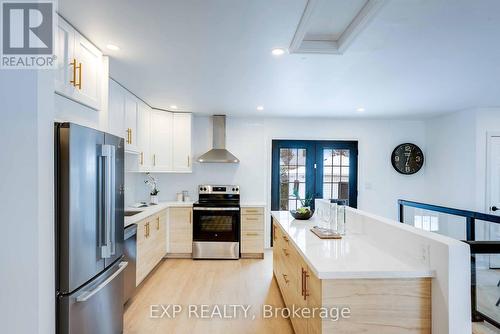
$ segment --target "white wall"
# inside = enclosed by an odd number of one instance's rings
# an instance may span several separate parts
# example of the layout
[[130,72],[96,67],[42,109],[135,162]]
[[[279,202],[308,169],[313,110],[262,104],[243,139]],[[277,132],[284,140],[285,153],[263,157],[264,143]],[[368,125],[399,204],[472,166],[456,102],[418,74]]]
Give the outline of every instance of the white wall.
[[53,127],[53,78],[50,71],[4,70],[0,76],[0,100],[2,104],[2,120],[0,124],[0,141],[3,147],[0,163],[1,168],[0,207],[3,237],[0,246],[0,267],[2,271],[0,278],[0,319],[3,333],[53,333],[55,329],[54,300],[54,279],[53,234],[53,143],[52,139]]
[[[227,148],[241,160],[240,165],[226,164],[193,164],[193,174],[156,174],[159,180],[160,200],[175,200],[175,193],[182,190],[188,190],[193,198],[197,199],[197,185],[202,184],[237,184],[241,186],[242,202],[262,202],[270,206],[270,193],[271,145],[272,139],[312,139],[331,140],[346,139],[359,141],[359,172],[358,185],[359,191],[358,208],[390,218],[397,218],[397,200],[401,198],[415,200],[424,199],[426,168],[415,176],[403,176],[393,170],[390,160],[392,151],[397,145],[408,141],[416,143],[425,151],[426,145],[425,139],[426,134],[424,121],[356,120],[310,119],[286,118],[239,118],[227,117]],[[196,158],[211,147],[212,128],[211,117],[193,117],[193,153]],[[146,200],[148,196],[148,188],[143,184],[144,174],[136,174],[135,200]]]
[[[427,178],[426,182],[428,191],[427,202],[458,208],[479,211],[486,211],[488,204],[486,200],[486,190],[487,132],[500,131],[500,108],[495,108],[466,110],[426,120],[428,150],[427,155]],[[462,224],[448,224],[449,235],[464,235],[464,229]],[[476,238],[484,238],[486,231],[481,224],[477,224]],[[451,217],[447,220],[456,220]],[[453,226],[457,227],[452,230]]]

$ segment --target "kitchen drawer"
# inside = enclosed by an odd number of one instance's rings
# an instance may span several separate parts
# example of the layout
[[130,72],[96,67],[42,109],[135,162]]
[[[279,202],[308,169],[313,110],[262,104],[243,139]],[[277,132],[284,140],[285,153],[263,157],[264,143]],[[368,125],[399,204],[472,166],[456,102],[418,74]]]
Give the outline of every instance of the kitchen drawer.
[[242,215],[241,218],[241,227],[242,231],[263,231],[264,227],[264,219],[263,215]]
[[251,231],[246,232],[241,232],[241,253],[263,253],[264,249],[264,236],[262,231]]
[[264,208],[262,207],[242,207],[241,210],[241,214],[244,215],[263,215],[264,213]]

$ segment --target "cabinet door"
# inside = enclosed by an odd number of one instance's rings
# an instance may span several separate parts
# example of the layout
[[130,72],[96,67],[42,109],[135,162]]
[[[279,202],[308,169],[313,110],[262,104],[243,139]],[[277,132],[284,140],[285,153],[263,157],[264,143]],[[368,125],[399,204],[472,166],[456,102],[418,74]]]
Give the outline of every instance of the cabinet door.
[[150,224],[148,220],[143,220],[137,224],[137,241],[136,248],[137,252],[136,263],[136,286],[138,286],[147,275],[149,272],[148,268],[149,248],[148,246],[150,233],[149,235]]
[[112,134],[116,135],[120,137],[124,137],[125,131],[125,90],[117,83],[113,80],[109,80],[109,88],[108,111],[108,131]]
[[192,253],[192,208],[169,208],[169,252],[172,253],[181,254]]
[[172,113],[158,110],[152,110],[151,117],[151,144],[152,166],[152,170],[163,171],[172,171],[172,122],[173,118]]
[[77,88],[75,91],[75,99],[80,102],[92,108],[97,110],[101,109],[101,90],[102,57],[102,53],[93,45],[90,42],[77,32],[75,32],[75,58],[77,61],[78,66],[82,66],[77,71]]
[[55,91],[67,97],[71,97],[75,88],[70,81],[74,79],[73,74],[73,68],[70,64],[73,60],[75,41],[75,31],[65,20],[60,17],[58,19],[58,24],[56,32],[57,34],[55,55],[56,53],[57,70],[55,76]]
[[174,113],[173,116],[173,170],[178,171],[192,171],[191,163],[192,165],[191,146],[191,128],[192,118],[191,114],[187,113]]
[[164,211],[155,216],[154,224],[155,234],[155,257],[157,263],[162,260],[166,253],[166,243],[167,245],[166,236],[166,215]]
[[137,151],[137,119],[138,111],[137,113],[138,106],[138,102],[137,98],[128,92],[126,92],[125,99],[125,125],[126,131],[125,135],[126,143],[126,149],[130,151]]
[[138,161],[140,170],[147,171],[151,168],[152,164],[152,157],[150,152],[151,112],[151,108],[144,103],[140,101],[139,102],[137,120],[137,145],[139,153]]

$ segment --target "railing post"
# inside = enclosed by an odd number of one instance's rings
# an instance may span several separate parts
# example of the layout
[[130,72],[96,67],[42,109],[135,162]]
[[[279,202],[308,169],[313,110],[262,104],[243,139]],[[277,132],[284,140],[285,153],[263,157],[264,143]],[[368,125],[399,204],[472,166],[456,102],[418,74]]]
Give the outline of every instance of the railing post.
[[399,209],[398,215],[399,221],[400,223],[404,223],[404,206],[401,201],[398,201]]
[[475,218],[469,217],[467,217],[466,222],[467,226],[466,227],[466,240],[469,241],[475,241]]

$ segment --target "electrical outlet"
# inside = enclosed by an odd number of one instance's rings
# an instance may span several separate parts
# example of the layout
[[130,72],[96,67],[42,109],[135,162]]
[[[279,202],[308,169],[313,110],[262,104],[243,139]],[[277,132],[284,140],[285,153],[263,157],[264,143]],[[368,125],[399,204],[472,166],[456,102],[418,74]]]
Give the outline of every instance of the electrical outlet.
[[429,259],[429,247],[426,245],[421,245],[421,261],[427,263]]

